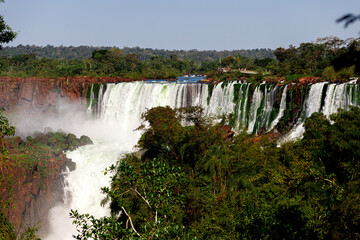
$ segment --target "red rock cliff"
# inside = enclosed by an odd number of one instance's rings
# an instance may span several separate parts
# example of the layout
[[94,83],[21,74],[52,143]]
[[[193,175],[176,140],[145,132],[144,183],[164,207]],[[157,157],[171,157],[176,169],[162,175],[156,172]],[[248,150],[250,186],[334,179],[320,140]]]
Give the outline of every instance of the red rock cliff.
[[8,155],[0,154],[0,209],[11,223],[14,225],[16,232],[20,232],[28,227],[36,226],[41,228],[42,232],[46,229],[47,217],[49,209],[54,206],[54,202],[61,202],[63,199],[63,175],[59,173],[64,171],[65,167],[71,169],[75,169],[75,164],[69,159],[67,159],[63,151],[78,146],[89,144],[92,142],[85,136],[79,139],[72,134],[58,133],[49,133],[45,134],[41,134],[34,138],[28,138],[25,143],[18,137],[11,138],[3,140],[9,153]]
[[107,77],[101,78],[77,77],[71,78],[45,78],[47,79],[39,78],[20,78],[0,77],[0,108],[4,108],[7,110],[11,109],[16,106],[20,106],[29,109],[44,110],[56,104],[60,99],[67,100],[71,102],[80,102],[85,103],[86,99],[85,98],[88,86],[92,83],[117,82],[123,82],[134,81],[130,79],[118,78],[111,78]]
[[[0,200],[3,212],[8,219],[14,226],[16,233],[27,227],[37,226],[41,228],[46,227],[42,224],[46,223],[47,215],[48,211],[54,203],[54,193],[59,190],[56,183],[60,181],[59,176],[60,170],[67,160],[64,153],[57,157],[49,156],[45,166],[36,165],[29,167],[24,167],[24,163],[27,161],[26,156],[22,155],[17,156],[12,154],[12,146],[8,157],[0,156],[1,185],[0,186]],[[44,179],[43,172],[44,169],[52,174],[48,174]],[[20,143],[22,141],[18,138]]]

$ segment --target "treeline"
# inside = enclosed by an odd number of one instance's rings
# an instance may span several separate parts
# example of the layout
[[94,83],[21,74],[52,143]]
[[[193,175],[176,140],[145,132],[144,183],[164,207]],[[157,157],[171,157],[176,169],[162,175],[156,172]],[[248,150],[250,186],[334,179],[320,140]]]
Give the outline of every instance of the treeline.
[[[273,53],[269,49],[268,53],[275,54],[276,59],[271,55],[267,55],[261,54],[262,50],[250,50],[256,54],[249,58],[242,55],[243,51],[199,51],[195,50],[183,51],[175,51],[132,48],[126,48],[122,49],[114,48],[101,49],[89,47],[57,47],[49,46],[42,48],[27,46],[20,46],[13,49],[25,49],[34,50],[33,52],[16,55],[10,57],[6,56],[0,57],[0,75],[14,77],[67,77],[86,76],[90,77],[107,76],[112,76],[136,79],[170,79],[185,74],[204,74],[211,78],[218,80],[234,80],[244,76],[259,82],[269,78],[286,77],[290,82],[302,76],[313,76],[320,77],[326,80],[346,80],[360,73],[360,64],[359,60],[360,50],[360,40],[355,39],[343,40],[333,37],[319,39],[313,43],[301,43],[299,47],[289,46],[289,48],[277,48]],[[63,58],[57,57],[63,50],[73,54]],[[35,49],[45,50],[47,57],[42,57]],[[243,70],[252,70],[251,74]],[[0,53],[8,50],[4,48]]]
[[360,74],[358,57],[360,54],[360,39],[350,39],[344,40],[334,37],[328,37],[324,38],[319,38],[315,43],[301,43],[299,47],[297,47],[290,45],[289,48],[278,48],[273,51],[275,55],[278,63],[271,66],[270,69],[273,74],[284,76],[295,75],[305,75],[322,77],[328,80],[345,79],[354,76],[355,73]]
[[[171,56],[175,56],[180,59],[194,61],[199,64],[204,61],[218,61],[223,58],[228,56],[232,56],[236,57],[238,55],[249,58],[256,58],[260,59],[269,58],[275,59],[272,49],[259,49],[225,50],[221,51],[209,50],[173,50],[157,49],[134,47],[133,48],[125,47],[120,50],[125,54],[137,54],[139,60],[148,60],[155,56],[159,56],[165,58],[170,58]],[[0,56],[11,57],[26,54],[35,54],[38,58],[57,59],[64,59],[68,60],[77,59],[83,59],[90,58],[93,52],[99,50],[108,50],[115,47],[103,47],[81,46],[76,47],[70,46],[56,46],[48,45],[44,47],[32,45],[19,45],[15,47],[4,47],[0,52]]]
[[79,232],[76,239],[268,239],[360,239],[360,208],[360,152],[360,108],[353,108],[348,112],[342,111],[330,117],[332,122],[320,113],[313,114],[305,123],[305,131],[303,139],[278,145],[277,140],[266,136],[256,138],[240,133],[233,137],[222,123],[216,124],[212,120],[205,118],[200,108],[178,109],[174,110],[168,107],[159,107],[148,110],[142,117],[148,125],[139,127],[144,133],[138,144],[143,154],[126,155],[104,173],[112,173],[111,186],[102,189],[106,196],[102,204],[110,203],[111,216],[97,219],[90,215],[73,210],[71,214]]
[[34,53],[18,55],[11,57],[0,57],[0,75],[15,77],[46,77],[101,76],[113,76],[130,78],[135,79],[168,79],[177,77],[183,74],[208,74],[214,77],[220,74],[218,69],[222,67],[228,67],[232,62],[227,60],[230,58],[236,59],[236,67],[262,68],[261,63],[268,60],[275,61],[268,58],[264,60],[259,60],[243,57],[239,55],[235,58],[231,56],[226,57],[220,61],[204,61],[199,64],[192,60],[181,59],[176,55],[170,55],[169,57],[155,56],[142,61],[136,53],[125,53],[121,50],[117,48],[110,49],[102,49],[93,51],[90,57],[85,59],[74,59],[68,60],[60,59],[40,58]]

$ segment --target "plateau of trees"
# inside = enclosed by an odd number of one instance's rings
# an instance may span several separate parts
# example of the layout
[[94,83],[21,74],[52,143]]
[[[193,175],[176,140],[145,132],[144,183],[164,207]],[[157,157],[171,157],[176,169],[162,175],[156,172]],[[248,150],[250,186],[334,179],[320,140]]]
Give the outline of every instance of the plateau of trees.
[[232,138],[225,138],[222,121],[215,122],[203,116],[201,108],[179,109],[172,109],[168,107],[158,107],[149,110],[142,116],[147,125],[139,127],[144,133],[137,146],[146,153],[125,155],[117,163],[106,170],[106,174],[111,174],[111,186],[102,189],[106,196],[103,203],[110,202],[111,216],[98,219],[90,215],[73,210],[70,214],[79,231],[76,239],[188,239],[360,239],[360,206],[359,194],[360,174],[360,108],[352,108],[347,112],[341,110],[327,119],[322,113],[314,113],[305,123],[305,133],[303,139],[277,146],[276,140],[270,137],[254,138],[241,132]]
[[[327,80],[346,80],[360,72],[358,60],[360,44],[358,39],[341,40],[335,37],[320,38],[316,42],[308,43],[302,43],[299,47],[291,46],[287,48],[278,48],[270,53],[274,56],[260,57],[245,57],[241,51],[225,51],[219,52],[190,50],[186,51],[174,51],[133,48],[122,48],[62,47],[47,46],[42,48],[31,46],[19,46],[13,49],[12,55],[0,57],[0,75],[14,77],[76,77],[80,76],[97,77],[101,76],[118,77],[137,79],[170,79],[185,74],[204,74],[215,80],[232,80],[246,77],[257,81],[261,81],[267,78],[287,77],[291,80],[303,76],[312,76],[321,77]],[[71,55],[61,58],[56,58],[60,53],[65,51]],[[252,70],[258,74],[245,74],[244,69]],[[40,51],[45,51],[47,57],[40,55]],[[0,53],[6,52],[9,48],[4,48]],[[28,52],[23,54],[19,52]],[[348,61],[350,55],[351,60]]]
[[[48,46],[43,48],[27,46],[19,46],[14,49],[26,48],[28,53],[17,54],[24,51],[20,51],[16,54],[0,57],[0,75],[15,77],[65,77],[88,76],[113,76],[137,79],[167,79],[176,77],[185,74],[209,74],[215,77],[218,73],[218,68],[228,66],[231,62],[227,61],[232,58],[236,59],[234,67],[244,67],[257,68],[257,62],[259,68],[264,64],[259,53],[259,61],[240,55],[240,52],[232,51],[220,52],[212,51],[204,51],[202,52],[194,50],[188,51],[174,51],[131,48],[120,49],[116,48],[102,48],[80,47],[74,48],[56,47]],[[78,56],[85,52],[89,56],[85,58],[77,57],[54,58],[58,52],[67,50]],[[47,50],[46,57],[38,54],[38,49]],[[5,48],[0,52],[4,53],[10,48]],[[236,53],[235,57],[228,55]]]
[[[188,60],[192,60],[199,64],[204,61],[217,61],[228,56],[232,56],[236,57],[238,55],[249,58],[257,58],[259,59],[270,58],[274,59],[275,57],[271,49],[265,49],[263,48],[259,49],[225,50],[221,51],[209,50],[173,50],[157,49],[134,47],[125,47],[120,50],[125,54],[136,54],[140,60],[148,60],[155,56],[159,56],[165,58],[170,58],[171,56],[175,56],[180,59]],[[64,59],[68,60],[75,59],[83,59],[90,58],[93,52],[101,49],[108,50],[115,47],[103,47],[81,46],[76,47],[72,46],[56,46],[48,45],[43,47],[32,45],[19,45],[15,47],[6,46],[1,50],[0,56],[11,57],[19,55],[32,53],[36,55],[40,58],[57,59]]]
[[[183,60],[174,55],[168,58],[158,56],[154,56],[147,60],[140,60],[138,55],[134,54],[126,54],[119,49],[116,48],[104,49],[94,51],[89,59],[56,60],[43,58],[39,58],[33,53],[14,56],[10,58],[4,57],[0,57],[0,74],[4,76],[21,77],[28,77],[32,76],[39,77],[59,77],[94,76],[115,76],[136,79],[165,79],[174,78],[183,74],[191,73],[193,74],[198,73],[217,72],[217,69],[223,65],[219,61],[204,62],[199,65],[193,60]],[[253,60],[239,56],[245,65],[249,62],[253,62]]]

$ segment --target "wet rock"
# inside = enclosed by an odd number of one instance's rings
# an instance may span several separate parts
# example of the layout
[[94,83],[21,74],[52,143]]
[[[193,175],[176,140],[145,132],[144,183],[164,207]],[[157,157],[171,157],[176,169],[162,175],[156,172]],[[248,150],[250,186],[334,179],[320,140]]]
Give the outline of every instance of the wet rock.
[[80,137],[80,141],[82,145],[86,145],[93,144],[92,140],[87,136],[83,135]]

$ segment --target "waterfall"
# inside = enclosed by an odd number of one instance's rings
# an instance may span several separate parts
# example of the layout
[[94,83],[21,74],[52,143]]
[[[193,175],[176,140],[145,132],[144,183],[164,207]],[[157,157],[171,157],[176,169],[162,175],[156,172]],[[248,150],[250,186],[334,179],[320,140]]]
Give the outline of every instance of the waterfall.
[[[95,94],[91,94],[90,102],[96,102],[95,96],[98,96],[97,100],[97,118],[80,122],[77,131],[90,136],[94,144],[78,148],[77,150],[65,153],[70,158],[76,163],[76,169],[71,172],[67,171],[63,173],[65,178],[65,192],[63,201],[59,203],[49,211],[49,229],[48,234],[45,239],[52,240],[64,240],[73,239],[71,236],[77,233],[69,216],[70,209],[78,210],[81,213],[88,213],[98,218],[109,214],[108,207],[100,207],[100,202],[105,196],[101,194],[100,187],[109,186],[109,177],[104,175],[104,169],[117,161],[118,158],[121,154],[132,151],[140,136],[140,132],[134,131],[141,123],[141,114],[150,108],[160,106],[183,107],[197,105],[204,105],[207,103],[208,91],[208,86],[201,84],[177,84],[173,83],[155,84],[151,84],[143,82],[131,82],[129,83],[107,84],[105,88],[100,87],[99,93]],[[80,129],[84,129],[83,133]]]
[[[236,130],[241,130],[245,127],[250,134],[255,132],[262,128],[270,130],[274,127],[282,116],[286,105],[286,93],[287,87],[283,87],[282,105],[277,108],[275,106],[276,99],[279,87],[272,85],[267,85],[263,83],[255,87],[254,91],[251,96],[250,88],[252,84],[248,83],[240,83],[236,81],[228,83],[222,83],[215,85],[208,105],[202,104],[201,106],[205,107],[206,111],[205,112],[209,115],[221,116],[221,115],[233,113],[236,119],[234,125]],[[276,111],[278,113],[276,117],[272,116]]]
[[[247,129],[248,134],[253,134],[262,128],[266,129],[271,130],[270,126],[275,126],[273,116],[275,112],[280,112],[280,110],[274,106],[275,104],[278,91],[278,86],[269,85],[262,83],[256,87],[252,96],[252,101],[250,105],[250,111]],[[286,94],[285,97],[286,99]]]
[[288,86],[286,85],[283,89],[281,100],[280,107],[278,114],[275,119],[271,122],[271,124],[269,128],[269,130],[273,129],[280,120],[282,116],[283,117],[285,109],[286,109],[286,102],[287,92]]
[[218,84],[214,87],[212,95],[210,99],[209,104],[208,106],[205,105],[206,109],[206,113],[209,115],[213,115],[220,116],[226,114],[232,113],[234,110],[234,104],[233,100],[234,94],[234,86],[235,82],[227,83],[228,82],[224,82],[219,84]]
[[92,110],[92,105],[94,100],[94,96],[93,85],[91,85],[90,94],[89,104],[87,110],[89,112],[93,111]]
[[252,133],[254,130],[255,125],[257,117],[258,109],[260,108],[261,104],[263,101],[263,93],[261,90],[261,86],[264,84],[261,84],[256,87],[252,97],[252,101],[250,111],[248,128],[248,133]]
[[[324,82],[312,84],[307,98],[300,118],[298,119],[297,124],[284,138],[282,141],[285,141],[294,139],[301,138],[305,130],[304,125],[306,118],[310,117],[313,113],[317,112],[321,112],[328,117],[332,114],[337,112],[339,108],[344,108],[342,109],[348,110],[350,106],[360,106],[359,98],[360,94],[359,92],[359,88],[355,81],[354,82],[350,82],[339,84]],[[323,91],[326,86],[326,92]]]
[[[220,115],[233,113],[235,121],[234,126],[238,131],[245,127],[249,133],[254,133],[263,127],[268,131],[275,127],[284,115],[286,110],[288,86],[279,86],[262,83],[256,86],[238,81],[215,84],[210,97],[209,85],[196,83],[189,84],[171,83],[164,82],[158,83],[134,82],[101,85],[97,87],[91,87],[89,97],[90,107],[87,111],[91,112],[91,119],[79,120],[70,127],[60,127],[66,131],[87,135],[93,140],[94,144],[78,148],[74,151],[65,153],[76,163],[76,169],[71,172],[67,171],[63,173],[65,177],[65,192],[63,201],[55,206],[49,213],[49,233],[46,239],[71,239],[76,230],[68,216],[70,209],[76,209],[81,213],[88,213],[99,217],[109,214],[107,207],[100,207],[100,202],[103,197],[99,188],[109,185],[109,178],[103,174],[104,169],[117,161],[118,157],[125,153],[132,151],[141,133],[135,130],[141,123],[141,115],[148,109],[158,106],[182,107],[193,106],[203,106],[207,115]],[[326,82],[311,85],[296,125],[285,139],[291,139],[301,136],[305,119],[315,112],[322,112],[327,116],[337,111],[338,107],[347,108],[352,105],[360,106],[360,95],[358,85],[352,83],[338,84],[330,84]],[[67,123],[77,119],[72,115],[66,118]]]
[[305,103],[304,117],[301,119],[299,119],[303,122],[305,119],[306,118],[310,117],[312,113],[317,112],[319,112],[321,108],[321,102],[324,85],[328,83],[326,82],[320,82],[322,83],[318,83],[311,86],[310,91]]
[[247,119],[248,114],[249,96],[249,91],[251,84],[245,84],[238,84],[239,88],[237,95],[238,96],[236,104],[239,107],[235,108],[235,113],[237,116],[236,121],[237,119],[236,128],[237,130],[241,130],[242,128],[247,127],[248,121],[248,117]]
[[303,110],[300,117],[298,118],[297,123],[292,129],[280,142],[288,141],[291,140],[301,138],[305,130],[304,126],[304,122],[306,118],[310,117],[312,113],[317,112],[319,112],[321,108],[321,101],[323,93],[323,89],[327,82],[320,82],[322,83],[318,83],[311,85],[310,90],[304,104],[303,109]]
[[348,110],[350,105],[355,106],[359,105],[356,98],[357,96],[357,90],[356,87],[358,86],[350,83],[344,83],[342,84],[329,84],[328,88],[326,93],[325,104],[322,109],[322,111],[325,115],[329,117],[332,114],[337,112],[339,108],[341,108],[347,110]]

